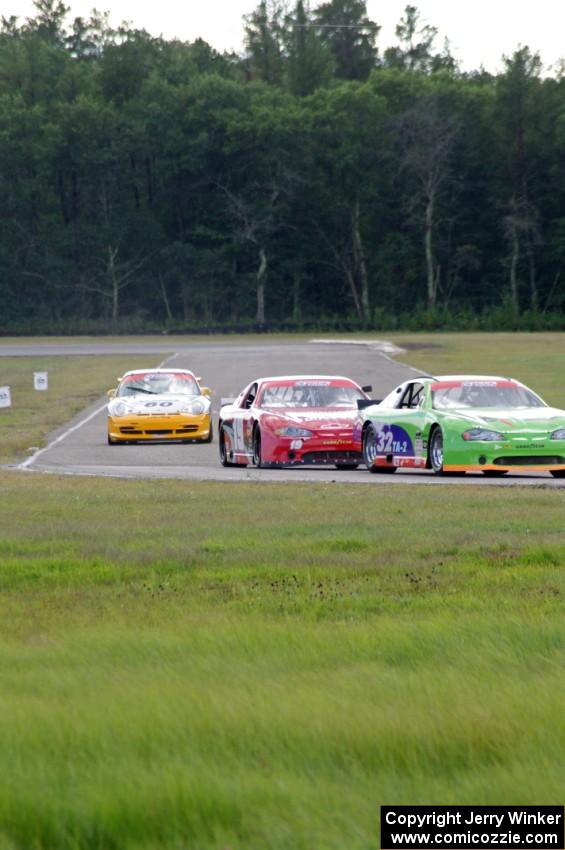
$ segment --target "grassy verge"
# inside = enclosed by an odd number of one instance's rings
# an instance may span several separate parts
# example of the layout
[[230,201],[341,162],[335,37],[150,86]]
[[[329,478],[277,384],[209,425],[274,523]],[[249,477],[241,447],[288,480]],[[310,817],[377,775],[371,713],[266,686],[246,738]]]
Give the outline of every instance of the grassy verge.
[[565,740],[561,711],[565,697],[563,609],[565,546],[562,530],[565,492],[544,490],[432,488],[376,488],[370,494],[353,486],[223,485],[71,479],[3,474],[0,501],[0,772],[5,779],[0,802],[0,848],[82,848],[236,850],[366,850],[377,847],[377,807],[382,803],[555,803],[561,801]]
[[[0,385],[11,386],[12,408],[0,409],[0,464],[23,459],[30,447],[42,445],[45,435],[66,422],[116,383],[116,378],[131,366],[131,356],[97,356],[69,357],[59,356],[35,358],[36,357],[0,357]],[[47,371],[49,384],[48,391],[36,391],[33,387],[33,371]],[[156,365],[161,355],[154,355]]]

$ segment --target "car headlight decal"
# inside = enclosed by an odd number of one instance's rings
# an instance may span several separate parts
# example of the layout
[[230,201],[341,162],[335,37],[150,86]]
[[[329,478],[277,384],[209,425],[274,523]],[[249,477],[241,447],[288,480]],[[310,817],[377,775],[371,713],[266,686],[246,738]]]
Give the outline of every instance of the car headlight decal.
[[190,403],[184,404],[181,408],[181,412],[196,415],[202,415],[205,411],[205,405],[201,400],[197,400]]
[[501,433],[496,431],[482,428],[473,428],[462,433],[462,438],[466,441],[503,441],[504,437]]
[[114,405],[111,411],[112,415],[120,417],[125,416],[130,412],[128,407],[124,402],[119,402]]
[[302,438],[309,437],[313,436],[313,432],[307,429],[289,426],[278,429],[274,431],[277,436],[290,437],[298,437]]

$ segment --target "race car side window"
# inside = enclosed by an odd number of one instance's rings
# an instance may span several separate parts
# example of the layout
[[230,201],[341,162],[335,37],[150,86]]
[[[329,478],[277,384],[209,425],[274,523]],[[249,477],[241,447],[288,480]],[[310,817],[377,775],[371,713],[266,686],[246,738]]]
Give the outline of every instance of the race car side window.
[[415,409],[419,407],[424,397],[423,390],[423,385],[420,383],[410,383],[406,388],[399,401],[398,408],[409,409]]
[[381,405],[387,408],[398,408],[400,403],[401,395],[405,389],[403,383],[392,391],[382,400]]
[[258,386],[255,382],[250,388],[243,401],[242,408],[249,409],[252,405],[256,397]]
[[425,397],[424,386],[421,384],[414,384],[413,389],[410,406],[412,408],[419,408],[423,403]]
[[410,383],[405,389],[400,398],[396,406],[401,409],[410,408],[410,402],[412,389],[412,385]]

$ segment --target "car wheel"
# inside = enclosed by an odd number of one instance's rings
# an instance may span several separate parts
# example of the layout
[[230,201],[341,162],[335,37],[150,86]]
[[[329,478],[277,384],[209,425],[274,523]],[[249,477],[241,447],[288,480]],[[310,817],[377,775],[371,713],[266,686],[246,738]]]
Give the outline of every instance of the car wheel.
[[258,468],[260,468],[264,466],[262,459],[261,433],[259,426],[257,426],[254,431],[253,436],[253,465]]
[[483,474],[488,477],[501,477],[505,475],[506,474],[506,470],[482,470]]
[[365,464],[371,473],[390,474],[397,472],[397,466],[374,466],[374,462],[378,455],[376,444],[376,431],[373,425],[369,424],[363,433],[363,457]]
[[438,426],[432,433],[429,444],[429,456],[431,468],[435,474],[439,475],[444,474],[443,465],[444,465],[443,442],[443,435],[441,430]]
[[358,468],[359,464],[357,463],[347,463],[343,462],[345,463],[335,463],[335,468],[338,470],[344,471],[349,470],[354,470]]
[[431,468],[436,475],[441,475],[445,477],[451,477],[464,476],[466,472],[462,470],[450,471],[444,471],[443,433],[440,428],[436,427],[431,434],[429,441],[428,460],[428,468]]
[[363,461],[371,473],[376,471],[373,465],[375,459],[377,455],[376,444],[376,433],[373,425],[369,424],[363,432],[362,441]]
[[118,444],[118,441],[113,439],[108,433],[107,438],[107,442],[109,446],[114,446]]
[[220,426],[218,438],[219,444],[219,451],[220,461],[223,467],[233,467],[238,465],[228,460],[227,451],[225,441],[225,434],[224,429]]
[[565,470],[551,470],[550,472],[553,477],[556,478],[564,478],[565,476]]

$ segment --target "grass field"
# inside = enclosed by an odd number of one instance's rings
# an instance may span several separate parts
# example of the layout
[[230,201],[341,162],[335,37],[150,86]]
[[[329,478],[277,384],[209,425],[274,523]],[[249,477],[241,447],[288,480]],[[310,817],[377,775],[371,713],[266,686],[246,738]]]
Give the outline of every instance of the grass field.
[[0,828],[5,848],[305,848],[377,848],[377,807],[384,803],[558,803],[562,798],[565,755],[563,643],[564,492],[542,490],[433,488],[433,494],[406,487],[361,492],[354,486],[223,485],[70,479],[2,474],[0,572],[1,764]]
[[[564,490],[536,488],[380,487],[325,485],[204,484],[173,481],[136,482],[42,476],[3,471],[0,482],[0,850],[377,850],[380,804],[562,804],[565,755]],[[429,371],[452,371],[474,344],[473,338],[404,339],[428,346],[401,357]],[[559,338],[544,388],[528,377],[529,361],[512,371],[548,397],[559,390]],[[545,343],[528,336],[532,362]],[[488,363],[485,337],[475,352]]]

